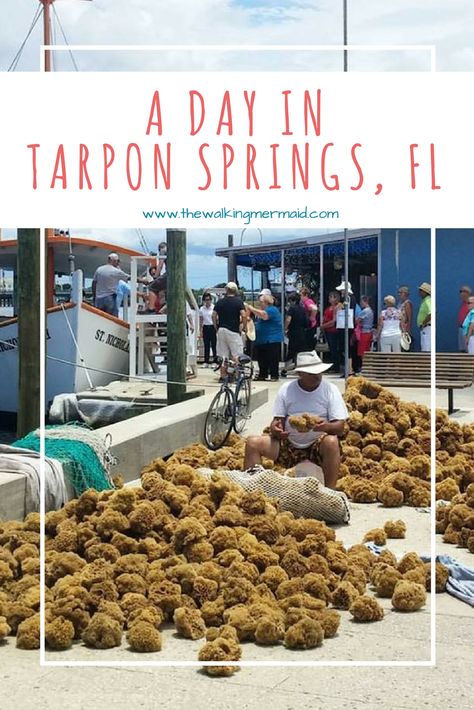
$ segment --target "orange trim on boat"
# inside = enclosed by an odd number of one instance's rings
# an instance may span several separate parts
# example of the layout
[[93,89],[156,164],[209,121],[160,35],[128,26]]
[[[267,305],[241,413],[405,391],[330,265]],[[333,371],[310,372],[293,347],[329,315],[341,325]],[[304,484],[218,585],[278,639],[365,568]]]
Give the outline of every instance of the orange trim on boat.
[[59,311],[65,309],[70,309],[75,307],[77,303],[73,302],[69,302],[65,303],[47,308],[47,314]]
[[129,328],[129,324],[125,321],[119,318],[105,312],[95,307],[83,302],[81,305],[82,308],[110,320],[115,323],[127,328]]
[[15,317],[0,321],[0,327],[2,327],[10,325],[17,322],[18,321],[18,317]]
[[[146,256],[141,252],[130,249],[117,244],[113,244],[106,242],[79,237],[71,237],[73,247],[74,244],[106,249],[107,251],[132,256]],[[54,244],[62,244],[69,245],[69,237],[53,236],[48,239],[48,246],[54,246]],[[8,240],[0,240],[0,249],[3,247],[11,247],[17,245],[17,239],[12,239]],[[149,257],[152,259],[156,259],[156,257]]]
[[[70,309],[75,307],[76,303],[72,302],[68,302],[61,305],[54,306],[47,309],[47,314],[56,312],[65,309]],[[8,326],[18,321],[18,316],[14,317],[6,320],[0,321],[0,327]]]

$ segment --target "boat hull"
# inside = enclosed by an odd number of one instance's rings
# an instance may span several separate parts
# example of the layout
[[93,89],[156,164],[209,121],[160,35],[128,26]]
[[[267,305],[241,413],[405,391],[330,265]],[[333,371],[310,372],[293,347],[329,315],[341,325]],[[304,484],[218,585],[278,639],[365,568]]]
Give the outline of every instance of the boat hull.
[[[46,322],[47,348],[46,381],[46,402],[48,406],[56,395],[64,393],[74,393],[106,385],[120,376],[128,374],[129,362],[128,324],[119,319],[104,313],[84,303],[52,307],[48,309]],[[0,324],[0,370],[1,374],[0,397],[0,412],[18,412],[18,322],[16,318]]]

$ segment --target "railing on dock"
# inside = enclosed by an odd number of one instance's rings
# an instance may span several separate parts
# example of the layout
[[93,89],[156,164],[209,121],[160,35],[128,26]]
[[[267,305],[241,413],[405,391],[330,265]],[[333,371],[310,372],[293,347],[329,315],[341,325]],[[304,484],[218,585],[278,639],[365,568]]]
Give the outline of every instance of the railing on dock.
[[[167,361],[167,314],[142,311],[142,306],[146,301],[139,301],[139,294],[146,294],[146,287],[138,283],[140,263],[147,268],[154,257],[146,256],[131,256],[131,272],[129,305],[124,304],[124,319],[128,320],[130,326],[129,373],[130,377],[142,376],[148,372],[159,374],[166,365]],[[194,331],[187,327],[187,369],[189,374],[197,374],[198,341],[199,329],[199,310],[192,291],[188,288],[183,295],[190,307],[194,324]]]

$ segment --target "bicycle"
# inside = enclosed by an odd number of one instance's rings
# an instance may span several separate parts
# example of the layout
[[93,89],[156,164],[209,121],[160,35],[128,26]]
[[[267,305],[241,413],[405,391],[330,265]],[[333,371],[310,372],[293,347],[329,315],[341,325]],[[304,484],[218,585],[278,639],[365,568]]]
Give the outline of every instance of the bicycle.
[[[245,427],[247,421],[250,417],[251,383],[253,372],[253,366],[251,358],[246,355],[240,355],[237,362],[227,359],[218,359],[215,371],[226,365],[226,372],[219,390],[213,399],[206,415],[204,430],[204,439],[208,448],[216,450],[223,446],[229,438],[232,428],[237,434],[241,434]],[[232,386],[231,380],[235,382],[235,392]]]

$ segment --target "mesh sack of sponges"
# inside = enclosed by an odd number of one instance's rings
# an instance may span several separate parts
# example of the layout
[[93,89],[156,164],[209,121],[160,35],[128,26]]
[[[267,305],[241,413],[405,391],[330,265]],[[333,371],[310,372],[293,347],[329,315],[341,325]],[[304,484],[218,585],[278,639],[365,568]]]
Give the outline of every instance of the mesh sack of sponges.
[[[344,494],[325,487],[314,477],[294,478],[281,475],[277,472],[259,467],[254,467],[251,472],[236,470],[221,470],[220,473],[249,492],[261,491],[270,497],[278,499],[281,509],[292,513],[296,517],[312,518],[333,523],[348,523],[350,518],[348,501]],[[197,472],[208,478],[212,477],[214,470],[202,468]]]

